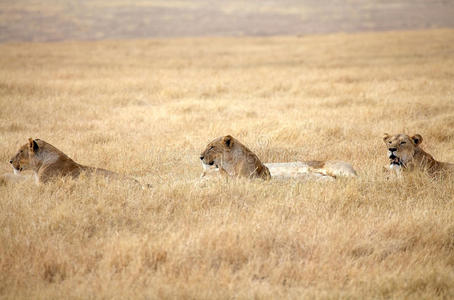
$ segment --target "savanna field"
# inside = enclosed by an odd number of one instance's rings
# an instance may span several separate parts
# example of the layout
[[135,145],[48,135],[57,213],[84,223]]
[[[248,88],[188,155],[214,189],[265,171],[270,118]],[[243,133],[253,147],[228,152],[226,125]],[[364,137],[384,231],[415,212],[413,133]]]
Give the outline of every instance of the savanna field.
[[[388,162],[382,133],[419,133],[425,138],[421,146],[438,160],[454,162],[454,30],[440,30],[259,38],[197,38],[31,43],[6,43],[0,45],[0,173],[12,173],[9,159],[30,136],[48,141],[80,163],[113,170],[154,186],[144,190],[124,182],[109,182],[102,178],[63,179],[37,187],[32,179],[18,184],[0,183],[0,297],[36,299],[89,298],[280,299],[322,298],[375,299],[404,298],[454,298],[454,179],[434,180],[418,174],[394,182],[386,179],[381,168]],[[258,155],[263,162],[334,159],[352,162],[360,177],[332,182],[270,181],[239,179],[200,181],[201,168],[199,154],[212,139],[225,134],[232,134]]]

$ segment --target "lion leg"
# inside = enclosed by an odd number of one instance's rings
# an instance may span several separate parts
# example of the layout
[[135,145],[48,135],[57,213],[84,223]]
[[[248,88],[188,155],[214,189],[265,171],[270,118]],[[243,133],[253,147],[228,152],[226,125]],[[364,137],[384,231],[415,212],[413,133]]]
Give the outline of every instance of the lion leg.
[[350,163],[342,161],[327,161],[321,169],[324,174],[334,177],[355,177],[358,175],[357,174],[353,167]]
[[31,176],[27,175],[21,175],[23,174],[18,175],[9,173],[6,173],[0,176],[0,185],[4,185],[8,184],[17,183],[23,182],[31,179]]
[[309,167],[308,170],[310,172],[322,175],[323,176],[328,176],[334,178],[337,176],[328,170],[321,168],[313,168]]

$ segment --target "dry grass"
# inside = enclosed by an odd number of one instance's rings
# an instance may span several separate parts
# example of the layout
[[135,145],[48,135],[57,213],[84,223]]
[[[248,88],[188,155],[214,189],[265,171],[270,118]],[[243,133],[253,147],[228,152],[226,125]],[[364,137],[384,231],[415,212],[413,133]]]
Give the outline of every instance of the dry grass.
[[[381,134],[402,132],[423,134],[423,147],[442,161],[454,161],[454,30],[432,31],[320,36],[300,38],[251,38],[177,39],[29,44],[4,44],[0,46],[0,171],[11,172],[7,160],[29,136],[45,139],[81,163],[108,168],[154,184],[154,188],[146,191],[101,179],[64,180],[37,187],[32,182],[0,186],[0,294],[8,298],[186,298],[201,299],[224,298],[454,298],[454,180],[434,181],[418,175],[399,182],[386,182],[380,170],[387,160]],[[342,159],[352,162],[361,176],[356,180],[341,180],[331,183],[230,180],[197,185],[201,168],[197,156],[211,138],[230,133],[254,150],[265,162],[310,159]]]

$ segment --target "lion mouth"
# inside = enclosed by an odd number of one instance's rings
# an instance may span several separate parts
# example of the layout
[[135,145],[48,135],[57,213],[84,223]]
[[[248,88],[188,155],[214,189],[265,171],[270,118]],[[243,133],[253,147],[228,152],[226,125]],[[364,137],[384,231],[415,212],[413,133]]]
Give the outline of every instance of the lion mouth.
[[389,156],[390,162],[391,165],[395,165],[402,166],[403,164],[399,157],[396,156],[393,152],[389,152]]
[[397,157],[393,155],[391,155],[390,158],[390,164],[392,165],[403,166],[403,164],[401,160]]

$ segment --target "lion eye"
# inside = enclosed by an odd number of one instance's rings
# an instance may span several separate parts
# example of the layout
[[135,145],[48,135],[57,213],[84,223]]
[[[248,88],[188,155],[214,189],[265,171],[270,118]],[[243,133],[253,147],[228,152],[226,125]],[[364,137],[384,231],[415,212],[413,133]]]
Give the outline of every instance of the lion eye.
[[406,144],[406,143],[407,142],[403,141],[400,143],[401,145]]
[[212,146],[208,149],[210,150],[214,149],[214,146]]
[[391,144],[393,142],[390,141],[387,143]]

